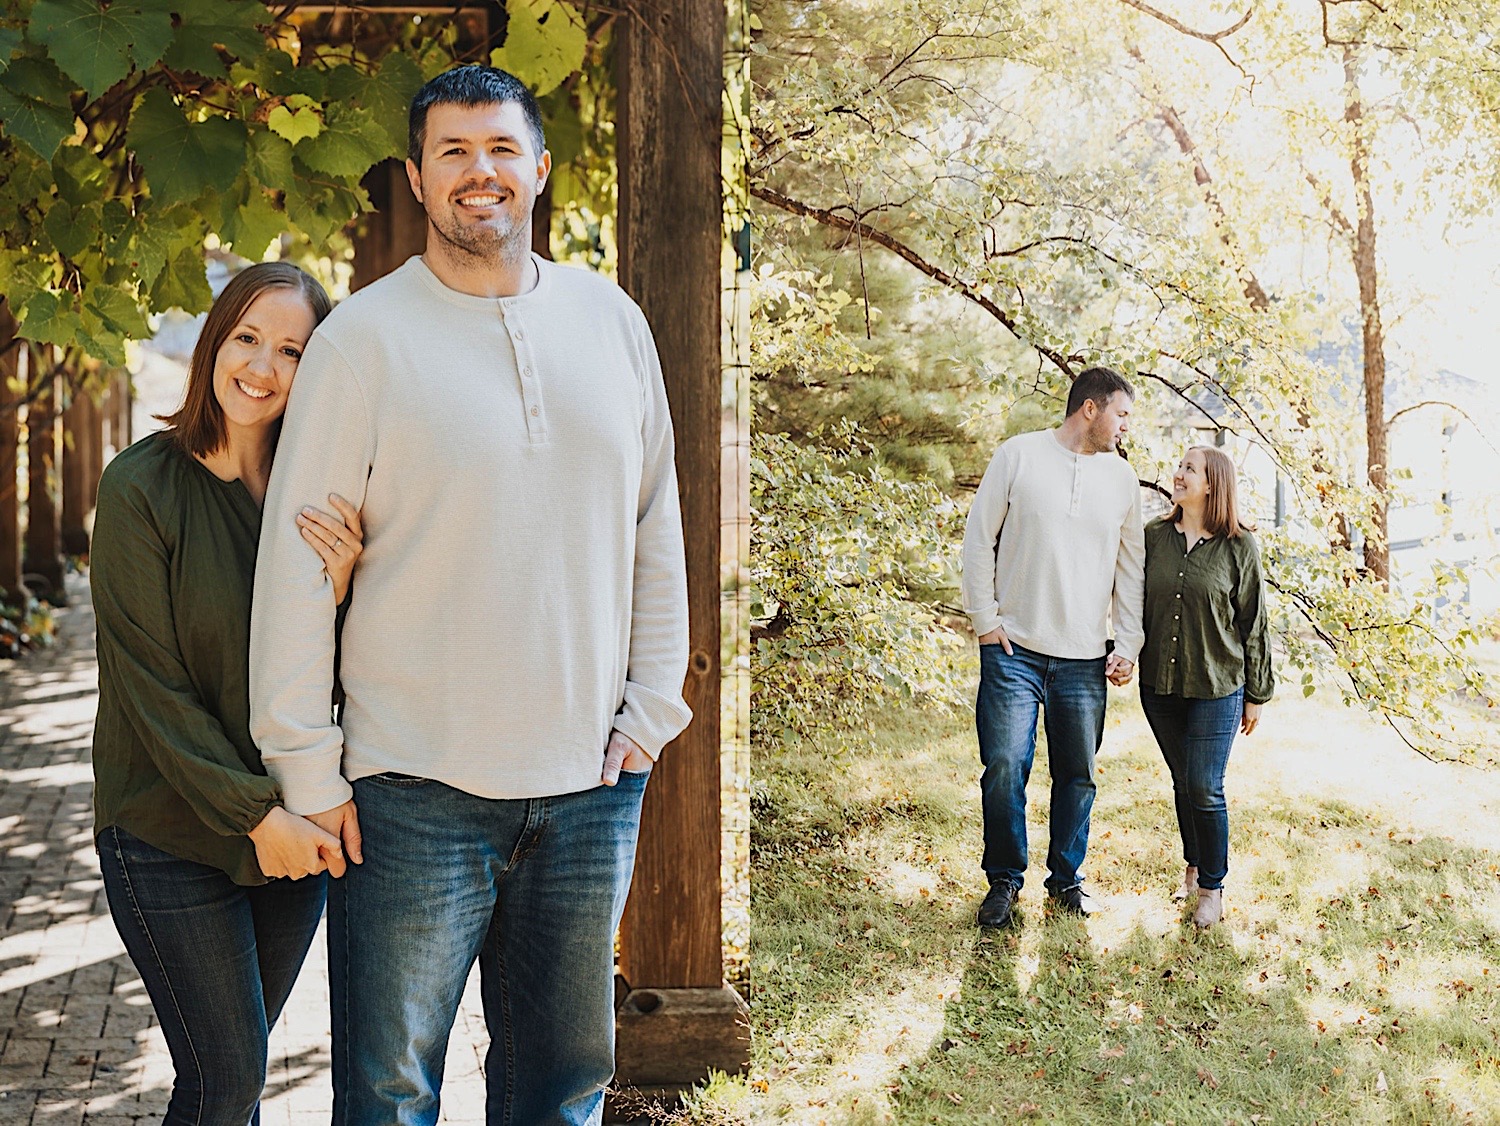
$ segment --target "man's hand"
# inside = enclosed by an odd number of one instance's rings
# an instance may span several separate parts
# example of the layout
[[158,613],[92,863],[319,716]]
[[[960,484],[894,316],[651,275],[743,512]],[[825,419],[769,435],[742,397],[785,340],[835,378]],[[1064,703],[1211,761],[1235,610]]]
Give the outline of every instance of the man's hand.
[[1007,655],[1013,655],[1012,647],[1007,635],[1002,627],[997,626],[994,630],[979,636],[978,641],[980,645],[999,644]]
[[341,805],[320,813],[307,815],[307,819],[342,843],[342,851],[335,857],[329,856],[328,872],[336,878],[343,876],[346,870],[345,857],[355,863],[362,863],[361,836],[355,804],[352,799]]
[[260,871],[268,878],[289,878],[294,880],[319,873],[330,867],[335,857],[342,870],[342,851],[337,837],[330,834],[308,820],[290,813],[281,806],[275,806],[248,835],[254,845]]
[[1263,705],[1246,701],[1243,706],[1241,732],[1246,735],[1250,735],[1258,727]]
[[616,730],[611,732],[606,751],[601,778],[602,785],[613,786],[617,784],[621,770],[640,772],[650,770],[654,764],[654,760],[631,738]]
[[1124,687],[1132,680],[1135,664],[1112,653],[1106,659],[1105,674],[1107,679],[1117,687]]

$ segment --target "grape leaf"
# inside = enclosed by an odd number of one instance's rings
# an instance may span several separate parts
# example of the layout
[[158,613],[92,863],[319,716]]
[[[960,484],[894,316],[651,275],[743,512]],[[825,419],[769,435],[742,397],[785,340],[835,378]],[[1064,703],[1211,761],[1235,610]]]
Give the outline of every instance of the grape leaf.
[[59,196],[76,207],[103,197],[107,188],[107,170],[105,164],[88,148],[78,145],[70,145],[59,149],[52,162],[52,169]]
[[323,121],[314,109],[306,108],[293,111],[284,104],[273,109],[267,119],[267,125],[272,132],[294,145],[301,141],[315,139],[323,130]]
[[32,10],[28,31],[30,39],[45,46],[60,68],[95,98],[135,69],[145,69],[159,60],[173,38],[170,14],[165,8],[148,8],[139,3],[118,0],[103,9],[96,0],[38,0]]
[[337,101],[327,107],[323,133],[297,149],[296,155],[309,169],[344,179],[356,180],[389,152],[387,135],[369,111]]
[[258,182],[266,188],[283,189],[293,178],[292,145],[285,139],[266,129],[253,132],[249,139],[246,167]]
[[22,41],[22,33],[20,29],[0,27],[0,73],[8,67],[12,56],[19,47]]
[[53,264],[50,258],[36,258],[28,247],[9,251],[0,246],[0,293],[5,293],[14,311],[29,303],[33,296],[40,292],[52,275]]
[[234,252],[255,262],[262,259],[269,244],[291,227],[286,214],[275,206],[271,198],[260,184],[253,182],[248,174],[242,176],[223,198],[222,216],[218,232],[222,240],[232,245]]
[[321,101],[326,97],[326,72],[313,67],[298,67],[288,53],[275,48],[255,56],[251,64],[240,63],[231,68],[231,81],[238,85],[252,83],[268,94],[279,96],[303,94]]
[[362,188],[346,188],[318,181],[299,168],[296,177],[286,191],[285,200],[288,219],[308,238],[315,248],[320,246],[335,232],[343,228],[354,216],[372,209],[368,195]]
[[350,95],[355,102],[369,111],[385,133],[388,143],[387,156],[405,158],[408,145],[408,118],[410,101],[425,80],[419,65],[407,53],[396,51],[385,56],[377,75],[365,77]]
[[91,233],[86,223],[80,221],[73,208],[65,202],[59,201],[52,206],[43,222],[43,230],[56,253],[65,258],[71,258],[77,255],[89,244]]
[[150,292],[150,307],[158,312],[177,307],[190,314],[206,311],[212,303],[213,295],[207,280],[205,262],[201,245],[183,247],[161,272]]
[[251,0],[172,0],[172,8],[180,20],[175,36],[164,57],[167,67],[207,75],[224,74],[224,62],[218,51],[221,47],[238,60],[248,58],[265,51],[265,36],[257,25],[270,19],[264,5]]
[[96,284],[89,287],[84,295],[84,308],[86,313],[92,313],[99,318],[108,329],[126,339],[146,339],[152,334],[134,293],[112,286]]
[[37,292],[23,305],[15,309],[16,318],[23,328],[25,337],[33,342],[53,344],[65,347],[74,344],[82,323],[72,295],[43,289]]
[[243,122],[213,115],[200,122],[189,122],[167,92],[155,87],[143,96],[130,122],[130,141],[146,173],[152,194],[163,203],[191,200],[210,189],[222,192],[237,176],[243,159],[247,133]]
[[491,53],[491,64],[508,71],[529,85],[538,96],[550,93],[581,66],[588,43],[587,30],[579,13],[570,5],[557,0],[507,0],[508,20],[505,43]]
[[6,134],[25,143],[46,160],[50,160],[64,139],[72,135],[75,127],[71,101],[72,87],[50,59],[23,58],[12,63],[0,77],[0,121]]

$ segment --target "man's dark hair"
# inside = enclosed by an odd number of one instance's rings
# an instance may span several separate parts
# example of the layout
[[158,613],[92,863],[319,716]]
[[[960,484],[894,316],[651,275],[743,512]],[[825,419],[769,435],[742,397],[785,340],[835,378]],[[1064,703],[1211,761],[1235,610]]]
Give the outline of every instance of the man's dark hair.
[[540,109],[534,95],[519,79],[507,72],[490,66],[472,64],[452,68],[429,81],[415,94],[409,109],[408,156],[417,167],[421,167],[428,111],[433,105],[454,104],[468,107],[513,102],[521,106],[539,157],[546,146]]
[[1069,417],[1081,408],[1086,401],[1093,401],[1102,411],[1116,392],[1123,392],[1133,401],[1135,394],[1131,385],[1123,376],[1106,367],[1091,367],[1080,373],[1073,381],[1067,401],[1065,414]]

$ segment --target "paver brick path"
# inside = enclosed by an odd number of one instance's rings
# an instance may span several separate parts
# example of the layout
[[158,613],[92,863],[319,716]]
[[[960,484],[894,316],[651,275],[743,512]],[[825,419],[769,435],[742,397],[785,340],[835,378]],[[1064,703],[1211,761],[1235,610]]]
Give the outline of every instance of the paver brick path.
[[[59,644],[0,670],[0,1126],[122,1126],[159,1120],[165,1109],[173,1071],[146,994],[109,918],[92,841],[90,746],[97,694],[92,615],[86,579],[69,579],[71,607],[60,612]],[[331,1102],[325,947],[320,933],[272,1039],[268,1083],[261,1117],[265,1126],[311,1126],[328,1122]],[[487,1041],[474,977],[466,993],[448,1055],[443,1122],[483,1122],[482,1058]]]

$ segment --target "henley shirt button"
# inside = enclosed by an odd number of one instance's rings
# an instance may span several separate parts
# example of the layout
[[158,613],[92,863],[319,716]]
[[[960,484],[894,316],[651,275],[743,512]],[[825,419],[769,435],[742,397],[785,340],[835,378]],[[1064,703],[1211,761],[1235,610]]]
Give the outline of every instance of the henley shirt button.
[[523,336],[522,332],[518,329],[513,332],[513,338],[518,341],[522,340]]
[[1171,658],[1169,663],[1176,663],[1176,659],[1175,658]]
[[530,412],[532,416],[537,416],[539,413],[539,408],[533,407]]

